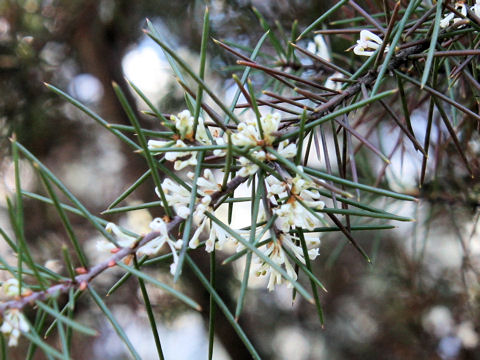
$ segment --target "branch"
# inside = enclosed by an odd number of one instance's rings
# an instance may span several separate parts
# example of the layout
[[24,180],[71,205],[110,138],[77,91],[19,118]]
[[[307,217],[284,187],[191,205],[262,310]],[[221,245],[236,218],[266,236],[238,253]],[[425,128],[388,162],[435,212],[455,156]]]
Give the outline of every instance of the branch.
[[[129,255],[133,254],[141,247],[161,235],[160,232],[154,231],[145,235],[131,247],[126,247],[120,248],[113,256],[89,269],[86,273],[78,275],[73,280],[69,280],[59,284],[54,285],[43,291],[34,292],[21,298],[5,302],[0,305],[0,314],[3,314],[5,310],[13,308],[16,309],[20,309],[28,304],[32,304],[36,301],[42,301],[59,294],[68,292],[72,288],[77,288],[83,291],[86,287],[93,279],[104,271],[114,266],[120,261]],[[168,232],[182,221],[185,220],[177,215],[172,221],[167,224]]]
[[[363,86],[371,86],[376,80],[378,74],[376,70],[370,70],[363,76],[359,78],[357,82],[349,87],[340,94],[334,96],[323,104],[317,107],[313,113],[309,115],[308,122],[315,120],[323,116],[327,112],[331,111],[343,101],[355,95],[361,91]],[[409,56],[422,53],[426,49],[428,48],[428,41],[422,41],[422,42],[399,52],[398,54],[394,56],[388,65],[387,69],[390,72],[399,68],[409,61]],[[292,131],[295,132],[298,128],[298,126],[290,126],[278,131],[276,135],[281,136],[287,134]]]
[[[117,248],[115,253],[111,257],[87,270],[87,272],[76,276],[73,280],[69,280],[52,286],[43,291],[34,292],[20,298],[4,302],[0,304],[0,316],[8,309],[21,309],[29,304],[33,305],[37,301],[44,301],[51,297],[55,297],[62,293],[67,293],[70,289],[75,288],[82,290],[86,289],[88,284],[96,277],[106,270],[114,266],[128,256],[134,254],[140,248],[161,235],[159,231],[153,231],[142,236],[139,241],[135,242],[134,246]],[[232,192],[242,183],[248,179],[248,177],[237,176],[230,181],[223,190],[220,190],[212,194],[212,203],[227,194]],[[167,223],[167,231],[170,232],[185,219],[179,216],[175,216],[171,221]]]
[[[313,116],[308,120],[313,120],[322,116],[323,112],[330,111],[342,101],[360,92],[363,84],[366,86],[372,85],[376,80],[378,75],[376,70],[371,70],[365,75],[357,80],[358,82],[349,87],[340,94],[333,97],[327,103],[323,104],[314,111],[318,113]],[[393,71],[409,61],[409,56],[415,54],[423,52],[428,47],[428,43],[424,42],[415,46],[402,51],[392,58],[392,59],[388,65],[388,71]]]

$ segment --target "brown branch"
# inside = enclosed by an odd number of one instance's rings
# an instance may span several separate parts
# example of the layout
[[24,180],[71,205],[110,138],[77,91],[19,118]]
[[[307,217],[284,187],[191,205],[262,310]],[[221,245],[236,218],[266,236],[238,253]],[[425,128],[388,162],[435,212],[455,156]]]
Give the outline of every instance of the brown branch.
[[[42,301],[59,294],[68,292],[72,288],[76,288],[84,290],[89,283],[97,276],[109,268],[115,266],[117,262],[134,253],[141,247],[161,235],[160,232],[153,231],[143,236],[140,241],[137,241],[133,247],[123,247],[117,252],[105,261],[100,263],[89,269],[86,273],[78,275],[73,280],[69,280],[59,284],[54,285],[43,291],[34,292],[26,296],[5,302],[0,305],[0,314],[3,314],[5,310],[14,308],[15,309],[20,309],[37,301]],[[168,225],[168,231],[185,219],[176,216]]]
[[248,177],[237,176],[231,180],[227,184],[223,190],[219,191],[218,191],[211,195],[211,204],[213,204],[214,209],[220,205],[216,203],[223,195],[231,194],[230,193],[234,191],[237,187],[248,179]]
[[[359,81],[349,87],[340,94],[334,96],[326,102],[322,104],[315,109],[315,112],[308,117],[308,122],[312,121],[321,117],[327,112],[331,111],[343,101],[353,96],[362,90],[362,86],[371,86],[377,79],[378,74],[376,70],[371,70],[357,80]],[[400,51],[390,62],[388,66],[388,72],[392,72],[408,62],[409,60],[409,56],[415,54],[423,52],[428,46],[428,42],[423,42],[404,50]],[[277,132],[276,136],[281,136],[293,131],[293,132],[297,131],[298,126],[293,127],[288,127]]]
[[368,22],[376,28],[385,35],[386,33],[385,29],[366,11],[359,5],[352,0],[349,1],[349,2],[351,6],[355,8],[365,19]]
[[[75,289],[84,290],[91,281],[106,270],[114,266],[128,256],[134,254],[140,248],[149,242],[162,235],[159,231],[154,231],[144,235],[131,247],[125,247],[117,248],[115,253],[106,260],[86,270],[86,272],[78,275],[72,280],[68,280],[51,286],[45,290],[31,293],[25,296],[1,303],[0,304],[0,315],[4,313],[7,309],[21,309],[29,304],[33,305],[37,301],[43,301],[51,297],[56,296],[61,293],[66,293],[71,289]],[[211,195],[213,204],[223,196],[232,192],[242,183],[248,179],[248,177],[237,176],[228,183],[224,189],[218,191]],[[167,231],[169,232],[186,219],[179,216],[175,216],[167,225]]]

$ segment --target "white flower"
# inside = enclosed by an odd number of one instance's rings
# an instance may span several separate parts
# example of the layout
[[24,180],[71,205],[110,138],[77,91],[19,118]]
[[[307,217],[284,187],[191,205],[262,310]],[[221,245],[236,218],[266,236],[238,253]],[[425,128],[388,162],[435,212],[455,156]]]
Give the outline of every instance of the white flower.
[[322,196],[315,190],[303,190],[300,194],[300,198],[303,200],[304,204],[308,206],[317,210],[321,210],[324,208],[325,204],[322,200],[317,200]]
[[209,237],[205,243],[205,249],[207,252],[211,252],[215,249],[221,250],[227,241],[231,238],[230,234],[226,231],[219,225],[215,222],[211,222],[211,226],[209,226],[210,220],[205,217],[199,226],[190,240],[189,245],[190,248],[194,249],[198,247],[200,243],[199,239],[202,232],[205,230],[209,231]]
[[[271,242],[267,244],[265,248],[264,255],[268,257],[272,262],[281,267],[283,266],[288,274],[293,280],[297,280],[297,275],[293,267],[287,258],[285,253],[282,248],[280,243],[281,239],[277,242]],[[280,285],[283,281],[282,275],[277,271],[271,267],[268,263],[256,257],[255,260],[258,265],[255,272],[256,276],[260,276],[269,275],[269,279],[267,287],[269,291],[273,291],[276,285]],[[289,281],[287,286],[290,288],[294,286],[290,282]]]
[[203,197],[197,205],[194,212],[193,216],[194,220],[197,225],[201,223],[205,217],[205,212],[209,210],[209,212],[213,210],[211,206],[210,205],[212,198],[208,195]]
[[172,275],[174,275],[178,261],[178,257],[177,250],[181,248],[183,241],[181,240],[174,241],[170,239],[167,227],[165,222],[160,218],[155,218],[150,224],[150,228],[155,231],[159,231],[160,235],[143,246],[137,251],[138,255],[142,256],[144,255],[148,256],[157,255],[166,242],[169,247],[173,257],[173,262],[170,267],[170,271]]
[[159,237],[150,241],[139,249],[138,248],[137,254],[140,256],[153,256],[158,254],[166,241],[169,238],[163,237]]
[[184,206],[179,206],[181,207],[177,207],[176,210],[177,215],[185,219],[190,215],[190,209],[188,207]]
[[286,183],[279,180],[275,177],[273,175],[269,175],[266,179],[268,192],[268,196],[271,197],[274,195],[278,195],[281,197],[286,197],[287,195],[287,189],[288,187]]
[[152,230],[160,233],[160,235],[138,249],[137,253],[141,256],[144,255],[150,256],[151,255],[156,255],[160,250],[165,242],[171,242],[168,236],[168,231],[166,223],[160,218],[154,218],[149,226]]
[[237,132],[232,135],[232,144],[239,146],[256,146],[260,139],[260,135],[256,125],[247,123],[240,123],[237,127]]
[[280,124],[281,118],[280,114],[278,112],[274,112],[261,116],[260,123],[263,133],[263,139],[261,138],[258,124],[256,119],[250,119],[245,122],[240,123],[237,127],[237,132],[232,135],[232,144],[239,146],[271,145],[275,139],[273,133],[277,131]]
[[337,81],[333,81],[332,79],[341,79],[345,77],[344,74],[343,74],[339,72],[335,72],[334,74],[328,77],[324,85],[326,88],[337,91],[341,91],[342,87],[342,83]]
[[[9,297],[15,297],[19,295],[20,295],[19,286],[19,282],[17,278],[12,278],[2,283],[2,290],[5,295]],[[29,290],[25,288],[22,287],[21,295],[23,295],[29,292]]]
[[[367,30],[362,30],[360,33],[360,40],[358,40],[356,45],[353,50],[356,55],[365,56],[369,56],[373,55],[376,50],[381,46],[383,42],[381,38],[375,34]],[[388,45],[385,50],[388,51]]]
[[[314,183],[305,179],[297,174],[294,178],[291,179],[292,189],[292,193],[299,195],[302,191],[314,186]],[[300,166],[298,167],[300,171],[303,171],[303,167]]]
[[[239,158],[239,162],[241,167],[240,172],[239,170],[238,175],[246,177],[247,176],[255,174],[258,171],[259,167],[257,164],[251,161],[247,158],[243,156]],[[250,151],[250,155],[257,160],[263,163],[266,159],[266,153],[262,150],[255,150],[251,152]]]
[[226,231],[219,225],[215,222],[212,222],[209,237],[206,241],[205,246],[205,250],[208,252],[212,252],[214,248],[220,250],[222,250],[226,242],[231,238],[230,234]]
[[176,250],[180,250],[184,242],[180,239],[175,242],[174,242],[170,240],[166,243],[169,245],[173,256],[173,261],[171,265],[170,266],[170,274],[175,275],[178,263],[179,258]]
[[471,12],[472,11],[474,12],[476,16],[480,17],[480,0],[476,0],[475,6],[474,4],[471,8]]
[[[214,156],[224,156],[227,154],[227,150],[225,149],[215,149],[213,152]],[[217,136],[213,138],[214,139],[217,145],[226,145],[225,139],[223,137]]]
[[[175,161],[174,166],[174,170],[181,170],[187,166],[191,165],[193,166],[197,165],[196,154],[195,152],[183,151],[176,152],[174,151],[170,151],[165,153],[165,159],[169,161]],[[178,148],[189,148],[182,140],[177,140],[173,147]],[[183,160],[177,160],[178,158],[182,158],[190,156],[190,158]]]
[[193,131],[194,119],[189,110],[185,110],[181,112],[176,115],[171,114],[170,120],[174,123],[177,130],[179,131],[181,139],[186,139],[193,140]]
[[244,157],[240,157],[239,160],[241,168],[237,175],[239,175],[244,177],[255,174],[258,170],[259,166]]
[[273,133],[277,131],[281,121],[281,117],[279,113],[277,112],[273,112],[275,113],[270,113],[261,117],[260,120],[264,136],[264,140],[266,144],[267,145],[271,145],[275,139]]
[[[452,20],[455,25],[458,21],[464,20],[463,18],[459,17],[455,17],[455,15],[453,12],[449,12],[440,22],[440,27],[443,28],[447,28],[450,24]],[[467,16],[467,8],[464,2],[463,1],[459,1],[455,3],[455,9],[465,17]],[[478,17],[478,13],[480,13],[480,2],[477,0],[476,3],[471,9]]]
[[[299,243],[301,241],[296,237],[289,234],[282,234],[281,237],[282,244],[287,247],[292,251],[296,258],[300,260],[305,265],[305,259],[302,247]],[[310,260],[314,260],[319,254],[319,250],[320,242],[319,238],[315,236],[305,236],[304,237],[307,248],[307,253]]]
[[17,309],[9,309],[4,312],[3,317],[3,322],[0,330],[4,335],[9,337],[8,346],[13,347],[18,345],[18,339],[21,333],[25,333],[29,331],[30,327],[23,314]]
[[178,259],[174,259],[174,261],[170,266],[170,273],[173,275],[175,275],[177,266],[178,264]]
[[[140,256],[152,256],[157,255],[165,243],[168,245],[173,256],[173,268],[175,268],[178,258],[177,249],[180,249],[182,245],[182,240],[172,241],[169,236],[167,225],[161,218],[154,218],[149,226],[152,230],[160,233],[158,236],[139,248],[136,253]],[[113,223],[108,223],[106,229],[108,232],[112,232],[116,235],[118,244],[123,247],[128,246],[133,246],[135,242],[136,238],[123,233],[119,227]],[[104,251],[110,251],[114,249],[115,245],[105,240],[97,241],[97,249]]]
[[[266,178],[268,194],[273,204],[277,205],[277,199],[272,195],[278,195],[280,199],[289,197],[286,202],[273,208],[273,212],[278,216],[275,223],[276,227],[283,233],[288,233],[294,226],[304,228],[311,230],[321,225],[320,214],[316,216],[305,207],[315,210],[322,210],[326,204],[320,200],[321,195],[316,188],[316,186],[312,181],[304,179],[297,174],[294,178],[288,179],[286,183],[279,180],[271,175]],[[302,171],[302,167],[298,166],[299,170]],[[301,200],[301,204],[298,200]]]
[[[209,209],[212,209],[209,206],[212,199],[210,195],[221,189],[221,185],[217,183],[213,174],[210,169],[205,169],[202,177],[197,178],[197,186],[198,194],[204,196],[200,199],[195,199],[195,209],[193,215],[196,224],[199,224],[205,217],[204,212]],[[190,210],[191,192],[173,181],[169,178],[165,178],[161,186],[168,204],[173,207],[177,215],[185,219],[190,215]],[[190,172],[186,175],[192,179],[195,175]],[[160,197],[160,193],[158,188],[154,189],[159,198]]]
[[325,204],[324,202],[319,200],[321,196],[319,192],[316,189],[316,185],[311,181],[306,180],[297,174],[295,178],[292,179],[292,193],[299,196],[302,201],[308,206],[315,209],[320,210],[324,208]]
[[[299,238],[291,235],[283,233],[276,242],[271,242],[261,249],[267,257],[280,267],[284,267],[287,273],[293,280],[297,280],[297,276],[283,248],[290,250],[292,254],[304,264],[305,264],[305,259],[302,247],[301,247]],[[270,275],[267,287],[270,291],[274,290],[275,285],[281,284],[285,281],[279,272],[274,269],[266,262],[255,256],[255,261],[258,265],[255,271],[256,275],[259,276]],[[320,241],[318,237],[312,236],[305,236],[305,244],[306,242],[308,256],[310,260],[314,260],[319,254],[318,248],[320,245]],[[290,288],[294,286],[289,281],[287,285]]]
[[289,144],[288,140],[280,141],[277,151],[280,155],[286,158],[291,158],[296,156],[297,154],[297,149],[296,144],[292,143]]
[[159,149],[163,148],[169,145],[170,144],[172,144],[172,141],[154,140],[149,140],[147,144],[148,149],[153,151]]
[[199,246],[200,242],[200,238],[199,240],[201,234],[207,225],[208,219],[205,217],[197,228],[189,242],[189,247],[193,249],[195,249]]
[[[197,163],[196,157],[196,153],[191,151],[165,151],[165,159],[172,162],[175,161],[174,166],[175,170],[181,170],[187,166],[191,165],[195,166]],[[188,145],[179,139],[174,144],[170,141],[154,140],[148,140],[148,149],[154,151],[165,147],[170,146],[174,148],[188,148]],[[179,158],[184,158],[186,157],[189,156],[189,158],[185,160],[176,160]]]
[[[161,187],[165,195],[168,204],[173,207],[178,216],[185,218],[188,217],[190,212],[189,207],[191,195],[189,191],[183,187],[174,182],[170,178],[166,178],[162,183]],[[155,191],[158,197],[161,198],[158,188],[155,188]]]
[[204,144],[211,144],[211,141],[207,134],[206,127],[205,127],[203,118],[199,117],[195,136],[196,140]]
[[[187,109],[176,115],[171,115],[170,119],[174,124],[180,135],[180,139],[177,139],[173,146],[177,148],[188,148],[188,146],[183,140],[193,141],[194,122],[194,118]],[[175,161],[174,168],[176,170],[181,170],[187,166],[195,166],[197,163],[196,156],[196,152],[182,151],[169,151],[165,153],[165,159],[168,161]],[[199,117],[198,120],[195,136],[195,140],[199,141],[202,144],[207,145],[212,143],[207,134],[207,132],[203,118]],[[173,141],[155,140],[149,140],[147,145],[149,150],[153,150],[154,151],[172,145]],[[188,159],[184,160],[176,160],[183,158],[188,157]]]
[[161,234],[166,235],[168,232],[167,226],[165,222],[160,218],[156,218],[152,220],[152,221],[149,225],[150,228],[154,231],[160,232]]
[[[160,249],[165,241],[168,237],[168,231],[165,222],[159,218],[155,218],[150,224],[150,228],[154,231],[160,232],[160,235],[137,250],[139,254],[152,255],[157,253]],[[126,234],[114,223],[108,223],[106,227],[106,231],[114,234],[120,247],[132,247],[135,245],[137,238]],[[114,244],[105,239],[99,240],[96,245],[98,250],[107,252],[117,248]]]
[[[130,247],[135,244],[136,238],[132,236],[128,235],[121,231],[119,227],[115,224],[110,222],[106,225],[105,230],[109,233],[113,233],[117,239],[117,244],[121,247]],[[109,252],[116,248],[115,244],[105,239],[96,242],[96,247],[98,251],[105,252]]]
[[262,150],[255,150],[251,152],[250,151],[250,155],[257,160],[261,162],[265,161],[266,159],[266,153]]
[[447,28],[454,17],[454,13],[448,13],[440,22],[440,27],[443,28]]
[[293,200],[290,198],[288,202],[273,210],[273,211],[278,217],[275,222],[275,224],[279,230],[287,234],[293,226],[299,227],[305,229],[312,230],[321,225],[321,222],[318,217],[314,215],[309,211],[301,204],[297,201]]
[[[455,9],[465,17],[467,16],[467,8],[464,2],[463,1],[459,1],[455,3]],[[463,19],[459,17],[453,19],[453,22],[456,23],[461,20]]]
[[[211,170],[209,169],[205,169],[202,177],[197,178],[197,190],[200,195],[204,196],[211,195],[221,189],[221,184],[217,183],[217,182]],[[191,171],[186,175],[193,181],[194,175]]]
[[329,49],[322,35],[320,34],[319,34],[314,37],[314,42],[309,42],[307,46],[307,50],[312,53],[325,60],[330,62],[331,60]]

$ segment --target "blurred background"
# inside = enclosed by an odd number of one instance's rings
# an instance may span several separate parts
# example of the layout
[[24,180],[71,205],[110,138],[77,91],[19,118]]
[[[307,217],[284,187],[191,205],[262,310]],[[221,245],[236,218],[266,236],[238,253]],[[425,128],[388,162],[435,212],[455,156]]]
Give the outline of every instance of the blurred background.
[[[263,282],[252,282],[241,324],[264,359],[480,359],[479,333],[480,329],[479,305],[480,237],[478,224],[480,184],[460,169],[453,145],[447,144],[434,154],[425,184],[420,191],[417,185],[421,158],[403,143],[391,158],[393,164],[379,180],[381,186],[420,197],[419,203],[403,203],[382,199],[376,204],[402,215],[417,218],[415,223],[397,224],[395,230],[357,233],[356,237],[374,261],[370,267],[340,234],[323,235],[320,256],[314,263],[315,272],[329,291],[321,295],[326,321],[324,328],[320,325],[315,308],[298,297],[292,305],[290,289],[283,288],[269,294]],[[205,2],[201,1],[129,0],[0,0],[0,227],[10,233],[5,197],[13,195],[14,185],[8,138],[12,134],[56,174],[96,216],[147,169],[143,159],[43,85],[48,82],[64,90],[113,123],[130,124],[112,90],[112,80],[119,84],[137,110],[144,108],[126,85],[124,75],[145,92],[163,113],[174,113],[184,108],[183,95],[162,52],[142,31],[147,17],[184,59],[197,69]],[[211,36],[253,47],[264,32],[251,8],[255,5],[271,25],[290,31],[292,22],[297,19],[301,30],[315,19],[330,2],[290,0],[211,0]],[[151,287],[150,291],[159,326],[160,337],[167,359],[205,359],[208,345],[205,317],[189,310],[163,291]],[[53,208],[37,201],[25,199],[26,235],[38,261],[61,267],[61,248],[68,240]],[[128,281],[107,303],[144,359],[156,359],[154,343],[135,281]],[[101,331],[101,335],[94,339],[77,336],[73,339],[73,359],[129,359],[128,354],[113,330],[85,296],[77,309],[77,318]],[[209,48],[207,82],[228,99],[235,89],[231,76],[235,59],[210,41]],[[218,315],[215,359],[249,359],[248,353],[224,318]],[[219,292],[233,309],[242,277],[238,265],[219,267],[217,278]],[[72,216],[71,220],[93,263],[96,259],[95,242],[98,236],[84,219]],[[133,212],[129,216],[105,218],[141,232],[151,218],[162,214],[155,210]],[[208,309],[208,295],[191,274],[186,273],[179,287]],[[366,156],[359,173],[361,182],[374,184],[380,167]],[[22,168],[22,183],[28,191],[44,193],[42,186],[26,162]],[[147,182],[133,194],[130,203],[154,201],[153,184]],[[119,278],[121,272],[113,270],[94,282],[102,294]],[[478,133],[471,131],[465,141],[471,146],[469,155],[474,163],[480,150]],[[171,278],[166,265],[148,269],[150,275],[170,284]],[[384,132],[384,153],[393,151],[398,132]],[[209,266],[208,257],[199,251],[191,253],[206,274]],[[338,42],[327,41],[339,53],[352,44],[342,39]],[[157,121],[142,115],[143,127],[158,129]],[[416,125],[425,119],[426,105],[418,104]],[[13,359],[23,359],[25,352],[21,345],[8,356]],[[0,244],[0,255],[5,258],[11,256],[6,244]],[[377,1],[360,2],[373,14]],[[439,126],[436,137],[440,143],[446,136]],[[337,14],[344,17],[355,16],[354,11]],[[58,340],[53,334],[49,341],[56,345]]]

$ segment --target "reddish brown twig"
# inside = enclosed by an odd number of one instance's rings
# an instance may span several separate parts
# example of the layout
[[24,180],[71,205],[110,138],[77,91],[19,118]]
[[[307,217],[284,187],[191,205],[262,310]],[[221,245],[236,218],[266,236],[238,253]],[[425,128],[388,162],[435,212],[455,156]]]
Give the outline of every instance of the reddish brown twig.
[[[46,290],[33,292],[23,297],[0,303],[0,314],[2,314],[8,309],[21,309],[29,304],[33,305],[37,301],[42,301],[62,293],[66,293],[71,289],[77,289],[82,290],[86,289],[93,279],[109,268],[113,267],[127,257],[135,253],[140,248],[161,235],[157,230],[144,235],[131,247],[127,247],[117,248],[116,252],[110,257],[104,261],[86,270],[81,274],[75,276],[74,280],[69,280],[50,286]],[[230,193],[248,178],[246,177],[237,176],[228,183],[225,188],[212,194],[212,204],[215,204],[221,197]],[[179,216],[175,216],[167,225],[168,232],[171,231],[185,219]]]
[[[85,289],[86,287],[94,278],[107,269],[113,266],[118,262],[123,260],[127,256],[136,252],[141,247],[161,235],[160,232],[153,231],[145,235],[131,247],[124,247],[119,249],[116,253],[106,260],[88,269],[86,273],[78,275],[73,280],[69,280],[59,284],[54,285],[43,291],[37,291],[23,297],[5,302],[0,305],[0,314],[3,314],[4,311],[11,308],[20,309],[29,304],[32,304],[37,301],[42,301],[47,299],[52,296],[56,296],[60,293],[66,293],[72,288]],[[169,222],[167,227],[169,231],[185,219],[177,216]]]

